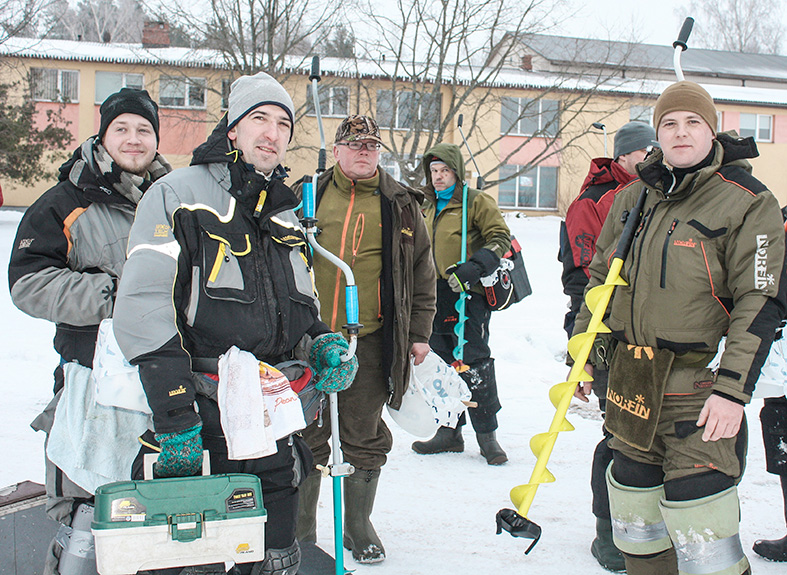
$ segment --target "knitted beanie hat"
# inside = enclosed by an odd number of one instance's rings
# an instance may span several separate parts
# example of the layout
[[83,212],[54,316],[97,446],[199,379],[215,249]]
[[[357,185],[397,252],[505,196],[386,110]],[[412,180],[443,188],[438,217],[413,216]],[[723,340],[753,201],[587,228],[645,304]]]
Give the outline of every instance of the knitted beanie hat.
[[638,150],[646,149],[651,146],[658,146],[658,142],[655,141],[656,133],[653,127],[641,121],[631,121],[620,128],[615,135],[614,140],[614,152],[613,159],[617,160],[621,156],[625,155]]
[[654,113],[654,123],[657,135],[660,123],[664,115],[671,112],[680,111],[694,112],[700,116],[707,124],[715,136],[717,121],[717,112],[712,98],[708,92],[698,84],[688,81],[680,81],[669,86],[657,100]]
[[98,134],[99,142],[103,139],[109,126],[116,117],[125,113],[140,115],[152,124],[158,143],[159,139],[159,127],[158,106],[150,97],[147,91],[130,88],[123,88],[118,92],[112,94],[103,102],[100,108],[100,126]]
[[251,76],[241,76],[232,83],[230,90],[228,106],[228,130],[232,129],[240,120],[253,110],[262,105],[270,104],[278,106],[286,112],[291,122],[290,139],[291,141],[294,127],[294,105],[292,99],[280,83],[271,76],[264,72],[260,72]]

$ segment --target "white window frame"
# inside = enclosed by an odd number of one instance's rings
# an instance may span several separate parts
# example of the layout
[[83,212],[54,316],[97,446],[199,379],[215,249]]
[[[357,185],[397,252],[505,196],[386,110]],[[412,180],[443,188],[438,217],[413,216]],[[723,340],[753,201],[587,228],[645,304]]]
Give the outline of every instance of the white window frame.
[[[159,79],[159,107],[164,108],[191,109],[206,109],[207,101],[207,83],[205,78],[161,75]],[[163,96],[164,86],[169,83],[178,85],[182,88],[183,104],[179,104],[165,103],[165,98],[170,96]],[[191,88],[201,88],[202,94],[202,102],[193,103]]]
[[[95,89],[94,91],[98,89],[99,81],[99,74],[109,74],[121,76],[121,82],[119,87],[108,94],[103,98],[99,98],[97,92],[95,95],[94,102],[98,105],[102,104],[107,97],[123,88],[130,87],[138,89],[144,89],[144,74],[138,73],[112,72],[108,71],[95,71]],[[129,80],[133,78],[138,78],[142,81],[139,83],[133,83],[129,87]]]
[[[378,89],[377,93],[376,108],[377,112],[376,119],[381,128],[400,130],[412,130],[413,126],[407,125],[403,116],[402,111],[407,107],[401,104],[401,99],[409,95],[414,98],[422,98],[427,97],[436,99],[438,107],[435,117],[435,126],[422,125],[423,131],[438,131],[441,116],[442,98],[440,93],[435,94],[431,92],[417,92],[410,90],[398,90]],[[393,95],[396,99],[395,114],[393,118],[392,125],[387,125],[387,118],[388,112],[381,113],[380,103],[387,94],[390,98],[393,106]],[[418,101],[414,123],[418,120],[422,120],[423,110],[422,102]],[[393,114],[393,109],[389,112]]]
[[[343,118],[349,115],[349,105],[350,91],[348,86],[343,86],[337,85],[333,86],[325,85],[320,85],[318,91],[322,117],[336,117]],[[310,84],[307,88],[306,98],[307,108],[307,116],[316,117],[313,100],[312,88]],[[344,92],[344,108],[341,110],[341,99],[337,97],[340,92]]]
[[[498,185],[498,203],[500,208],[553,211],[557,209],[558,183],[559,172],[557,167],[553,166],[537,166],[529,172],[522,173],[504,183]],[[555,188],[554,192],[555,202],[555,206],[539,206],[541,197],[542,169],[551,169],[555,170]],[[535,171],[536,185],[536,206],[524,205],[520,205],[519,201],[520,193],[520,178],[529,176]],[[500,200],[500,187],[503,185],[510,185],[513,183],[514,187],[514,204],[503,204]],[[510,175],[503,172],[508,168],[514,171],[520,170],[522,166],[511,164],[500,166],[500,178],[508,177]]]
[[[764,142],[768,143],[773,142],[773,131],[774,119],[773,115],[764,114],[740,113],[739,134],[742,137],[748,137],[744,135],[742,125],[744,116],[753,117],[755,122],[754,134],[748,133],[749,136],[753,135],[756,142]],[[767,137],[763,137],[761,132],[764,128],[767,119]]]
[[[501,103],[501,134],[511,136],[532,136],[550,138],[556,137],[560,130],[560,101],[552,99],[542,98],[535,99],[531,98],[511,97],[503,97]],[[503,125],[506,120],[504,110],[505,110],[506,102],[511,103],[516,102],[517,109],[514,113],[517,119],[515,124],[506,131],[507,126]],[[556,122],[553,122],[548,132],[543,132],[547,127],[550,118],[545,117],[545,103],[555,104],[556,108],[554,111]],[[532,102],[537,102],[538,105],[537,116],[533,117],[521,117],[525,109],[532,107]],[[522,123],[532,121],[537,119],[537,126],[535,131],[530,132],[522,129]],[[554,110],[548,110],[551,114]]]
[[[34,101],[47,102],[79,103],[79,98],[80,76],[78,70],[73,70],[35,67],[30,69],[31,93]],[[43,74],[50,73],[56,73],[56,84],[55,89],[56,93],[53,97],[37,96],[37,81],[35,77],[39,70]],[[63,94],[64,80],[64,75],[73,75],[72,78],[73,97],[64,97]]]

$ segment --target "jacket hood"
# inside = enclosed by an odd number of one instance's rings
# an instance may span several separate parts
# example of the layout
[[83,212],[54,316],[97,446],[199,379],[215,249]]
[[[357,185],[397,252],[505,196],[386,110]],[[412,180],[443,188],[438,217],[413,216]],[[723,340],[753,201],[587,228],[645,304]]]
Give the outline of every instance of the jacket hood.
[[59,182],[68,181],[85,194],[91,201],[102,202],[128,202],[129,200],[116,191],[112,185],[103,177],[94,157],[94,148],[97,137],[93,136],[76,148],[70,158],[60,166],[58,178]]
[[[734,131],[718,133],[712,147],[712,159],[708,165],[686,175],[676,188],[676,192],[684,191],[694,187],[693,183],[705,180],[722,167],[734,164],[751,173],[752,169],[748,159],[757,157],[759,153],[753,137],[740,138]],[[655,149],[651,156],[636,167],[640,177],[647,185],[663,192],[669,189],[669,185],[673,180],[673,173],[663,162],[663,150]]]
[[433,147],[424,155],[422,164],[425,174],[426,182],[425,189],[433,193],[434,189],[431,178],[430,163],[437,158],[445,163],[456,173],[458,188],[465,182],[465,164],[461,152],[461,148],[454,144],[441,143]]
[[196,165],[216,163],[227,163],[232,161],[231,155],[233,150],[227,137],[228,124],[227,120],[227,116],[225,113],[205,142],[200,145],[194,150],[191,162],[191,165]]
[[636,175],[630,174],[611,158],[602,157],[592,159],[589,171],[581,187],[580,194],[593,185],[599,185],[614,182],[621,184],[626,184],[635,179]]

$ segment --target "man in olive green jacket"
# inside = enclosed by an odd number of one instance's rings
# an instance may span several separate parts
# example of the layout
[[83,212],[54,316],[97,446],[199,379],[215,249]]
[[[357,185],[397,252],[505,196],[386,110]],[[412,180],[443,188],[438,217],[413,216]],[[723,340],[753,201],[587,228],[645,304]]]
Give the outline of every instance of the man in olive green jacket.
[[[621,275],[628,284],[616,287],[605,324],[610,328],[614,350],[610,363],[605,426],[614,436],[610,442],[615,457],[607,475],[614,540],[625,556],[627,572],[632,575],[694,573],[738,575],[751,572],[738,536],[739,506],[736,487],[743,473],[747,439],[744,412],[785,308],[785,282],[783,272],[785,241],[778,201],[753,175],[746,159],[758,155],[753,139],[715,132],[717,113],[710,95],[697,84],[683,81],[669,86],[657,101],[654,117],[660,149],[636,168],[640,177],[618,193],[598,240],[588,290],[604,282],[617,240],[643,189],[647,192],[641,219]],[[583,304],[573,334],[585,331],[591,314]],[[583,399],[590,391],[586,383],[574,394]],[[717,355],[720,341],[726,334],[726,347]]]
[[[375,563],[385,560],[385,550],[370,520],[380,472],[392,447],[392,436],[381,416],[386,401],[393,409],[399,409],[409,378],[411,355],[416,364],[421,363],[429,350],[428,342],[435,309],[435,274],[428,235],[420,207],[424,195],[399,183],[378,166],[381,142],[378,126],[369,116],[350,116],[340,123],[332,150],[336,164],[319,177],[316,186],[316,213],[321,231],[318,239],[321,245],[345,261],[353,270],[358,287],[360,323],[364,326],[359,335],[357,349],[359,371],[352,386],[338,394],[340,437],[344,456],[357,470],[345,479],[345,545],[359,563]],[[323,321],[339,330],[345,322],[344,277],[340,270],[323,258],[316,257],[314,267]],[[297,539],[313,542],[316,538],[316,511],[319,494],[320,474],[314,471],[302,486]],[[326,411],[322,428],[315,422],[304,431],[304,437],[314,454],[316,464],[326,465],[330,452],[330,432],[329,415]]]
[[[481,452],[489,465],[499,465],[507,461],[507,455],[496,439],[497,419],[496,414],[500,407],[493,360],[488,343],[491,311],[486,301],[480,279],[495,272],[503,254],[509,250],[511,243],[510,232],[494,199],[484,192],[469,188],[465,181],[465,167],[460,148],[453,144],[438,144],[425,154],[423,162],[427,182],[424,191],[427,197],[424,213],[431,236],[437,273],[437,310],[429,345],[448,364],[458,360],[470,369],[459,372],[472,392],[472,400],[479,405],[468,410]],[[462,428],[466,420],[463,414],[456,428],[440,427],[431,440],[414,442],[411,449],[422,454],[464,451]],[[460,317],[455,307],[461,292],[466,292],[464,336],[466,340],[461,357],[455,357],[454,352],[458,339],[454,330]],[[466,218],[466,262],[461,258],[463,218]],[[467,193],[467,213],[463,215],[463,196]]]

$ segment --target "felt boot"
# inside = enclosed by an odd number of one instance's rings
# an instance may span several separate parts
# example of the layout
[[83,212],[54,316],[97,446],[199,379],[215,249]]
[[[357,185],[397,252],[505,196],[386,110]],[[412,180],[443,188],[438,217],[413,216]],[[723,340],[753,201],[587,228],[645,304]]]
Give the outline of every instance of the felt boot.
[[507,455],[496,439],[496,435],[495,431],[487,433],[476,433],[477,440],[481,453],[485,458],[489,465],[500,465],[508,461]]
[[609,571],[618,572],[625,571],[625,560],[622,554],[613,543],[611,519],[597,518],[596,519],[596,536],[591,545],[591,552],[601,566]]

